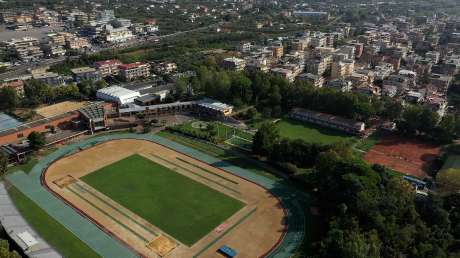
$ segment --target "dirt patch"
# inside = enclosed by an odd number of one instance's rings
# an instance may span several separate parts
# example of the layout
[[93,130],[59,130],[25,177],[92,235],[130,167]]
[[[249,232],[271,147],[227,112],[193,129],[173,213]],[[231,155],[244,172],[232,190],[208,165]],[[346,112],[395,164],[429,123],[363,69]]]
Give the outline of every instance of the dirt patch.
[[422,178],[426,177],[430,166],[434,159],[440,155],[440,146],[428,143],[415,139],[411,139],[396,135],[384,135],[381,139],[363,158],[370,163],[381,164],[399,172],[400,172]]
[[51,117],[79,109],[87,105],[87,101],[65,101],[52,105],[46,106],[39,108],[35,109],[35,112],[39,115],[46,118]]
[[160,235],[160,236],[156,238],[151,242],[148,245],[149,248],[155,251],[158,255],[162,257],[166,255],[174,249],[177,245],[177,243],[173,240],[164,235]]

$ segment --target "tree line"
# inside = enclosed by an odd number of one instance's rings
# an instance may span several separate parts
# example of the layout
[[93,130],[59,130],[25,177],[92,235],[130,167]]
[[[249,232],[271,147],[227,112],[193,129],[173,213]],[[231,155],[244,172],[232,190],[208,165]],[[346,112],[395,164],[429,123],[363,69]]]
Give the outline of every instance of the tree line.
[[280,77],[268,73],[256,72],[239,72],[220,69],[218,65],[219,59],[208,57],[201,66],[196,67],[197,76],[185,80],[181,84],[190,85],[195,94],[199,94],[241,107],[247,105],[253,106],[265,117],[281,117],[295,107],[299,107],[340,116],[351,119],[366,122],[373,118],[381,118],[391,121],[395,121],[400,132],[407,135],[424,137],[430,140],[446,143],[450,142],[460,134],[460,119],[455,115],[446,114],[441,120],[439,115],[426,106],[418,104],[407,104],[403,105],[402,101],[387,97],[380,97],[351,92],[342,92],[327,87],[316,88],[306,81],[298,80],[292,83]]
[[287,140],[282,138],[272,124],[264,124],[254,137],[253,150],[255,154],[267,157],[271,161],[292,163],[298,167],[310,169],[309,178],[304,187],[316,197],[315,207],[319,213],[317,226],[319,234],[315,237],[311,246],[301,251],[303,256],[314,257],[329,257],[356,258],[381,257],[388,258],[399,257],[418,258],[439,257],[460,257],[460,201],[459,194],[442,197],[431,195],[425,199],[417,199],[413,187],[400,176],[396,176],[380,165],[369,165],[353,152],[351,148],[343,143],[326,146],[320,146],[298,140]]
[[54,102],[72,99],[77,100],[94,98],[97,90],[106,87],[107,83],[103,80],[95,82],[91,81],[84,81],[78,84],[71,84],[55,86],[52,86],[37,80],[27,80],[24,86],[24,96],[19,96],[15,89],[7,87],[0,89],[0,110],[11,110],[17,107],[28,107],[43,104],[49,104]]

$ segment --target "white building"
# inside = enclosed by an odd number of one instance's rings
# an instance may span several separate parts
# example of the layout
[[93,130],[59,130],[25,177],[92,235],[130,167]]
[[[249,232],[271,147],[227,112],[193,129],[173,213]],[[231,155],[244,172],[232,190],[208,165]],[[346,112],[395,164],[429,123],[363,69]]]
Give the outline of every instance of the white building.
[[109,86],[111,87],[104,88],[97,91],[96,96],[98,98],[106,101],[115,102],[121,105],[123,105],[134,102],[134,99],[140,97],[140,93],[138,92],[127,89],[117,86]]
[[125,27],[115,28],[109,25],[106,25],[104,35],[104,41],[105,41],[109,43],[118,43],[125,42],[132,39],[134,37],[132,33],[129,29]]

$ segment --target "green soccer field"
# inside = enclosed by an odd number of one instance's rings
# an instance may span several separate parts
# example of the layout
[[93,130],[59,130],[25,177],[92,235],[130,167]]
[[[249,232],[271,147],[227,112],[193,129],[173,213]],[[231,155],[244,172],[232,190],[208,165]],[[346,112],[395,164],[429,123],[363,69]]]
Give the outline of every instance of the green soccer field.
[[324,127],[310,123],[298,121],[290,119],[283,119],[275,124],[279,130],[281,136],[292,139],[302,139],[308,142],[311,142],[323,144],[330,144],[335,143],[341,141],[351,141],[355,140],[355,137],[340,131]]
[[135,154],[105,167],[81,178],[86,183],[143,218],[184,244],[190,246],[203,237],[216,227],[243,207],[244,203],[167,168],[139,155]]

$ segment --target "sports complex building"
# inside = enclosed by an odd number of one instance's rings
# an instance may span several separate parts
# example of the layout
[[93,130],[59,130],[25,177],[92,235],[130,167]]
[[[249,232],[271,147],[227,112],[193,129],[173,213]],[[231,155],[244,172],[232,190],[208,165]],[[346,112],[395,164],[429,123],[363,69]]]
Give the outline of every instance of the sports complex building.
[[365,123],[328,114],[299,108],[295,108],[289,113],[289,117],[297,120],[309,122],[323,126],[331,128],[348,133],[352,134],[357,135],[364,133],[365,129]]

